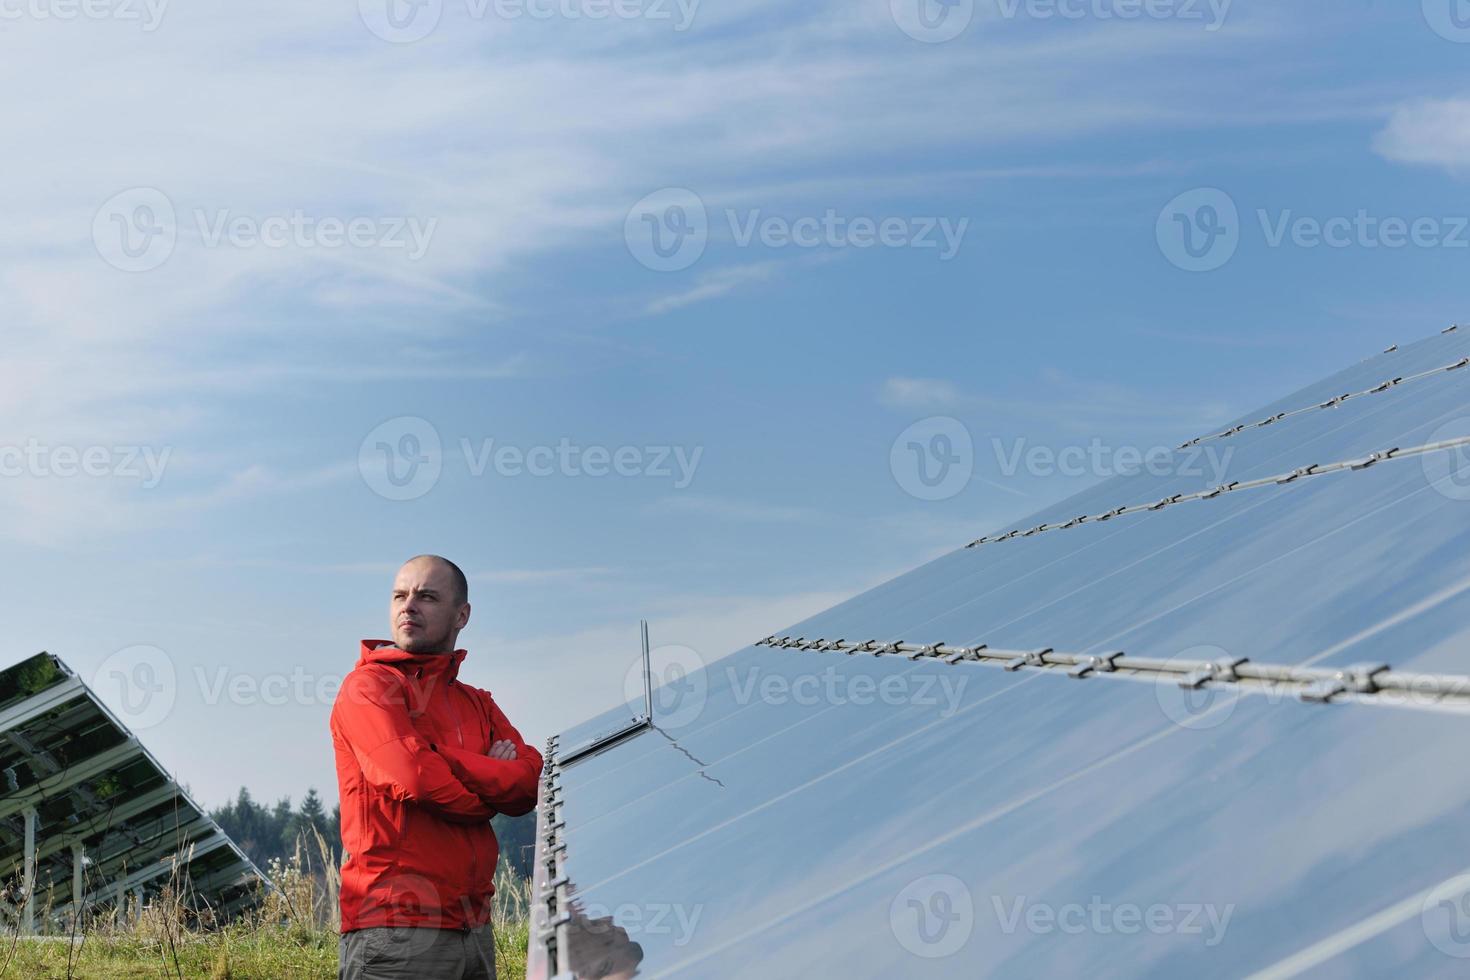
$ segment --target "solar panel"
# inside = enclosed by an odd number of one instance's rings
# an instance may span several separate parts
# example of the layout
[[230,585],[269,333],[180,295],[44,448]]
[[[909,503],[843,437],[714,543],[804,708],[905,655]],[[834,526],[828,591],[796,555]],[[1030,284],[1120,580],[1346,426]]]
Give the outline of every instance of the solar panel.
[[0,867],[8,877],[3,907],[23,932],[33,931],[47,911],[59,923],[69,923],[74,914],[103,906],[121,907],[127,896],[151,896],[169,882],[182,889],[184,904],[221,922],[257,901],[265,878],[241,850],[175,781],[138,740],[109,711],[81,679],[58,658],[44,652],[0,672]]
[[[542,789],[529,976],[926,976],[1025,975],[1150,976],[1461,975],[1470,957],[1470,782],[1460,746],[1470,733],[1470,369],[1470,335],[1457,329],[1373,358],[1189,443],[1136,474],[1116,477],[802,622],[781,629],[705,669],[703,710],[653,728],[569,764],[553,738]],[[580,726],[583,733],[617,724],[623,708]]]

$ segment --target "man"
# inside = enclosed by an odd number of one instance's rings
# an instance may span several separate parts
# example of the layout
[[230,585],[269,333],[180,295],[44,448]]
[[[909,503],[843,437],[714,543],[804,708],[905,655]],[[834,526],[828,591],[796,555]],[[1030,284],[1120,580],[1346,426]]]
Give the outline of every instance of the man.
[[392,642],[364,640],[356,667],[344,680],[330,717],[339,783],[344,861],[341,877],[340,980],[393,980],[410,977],[437,980],[494,980],[495,970],[490,918],[498,844],[489,821],[494,814],[525,815],[536,803],[542,756],[526,744],[487,692],[459,682],[456,675],[467,653],[455,645],[471,614],[463,571],[445,558],[425,555],[410,560],[396,573],[391,600]]

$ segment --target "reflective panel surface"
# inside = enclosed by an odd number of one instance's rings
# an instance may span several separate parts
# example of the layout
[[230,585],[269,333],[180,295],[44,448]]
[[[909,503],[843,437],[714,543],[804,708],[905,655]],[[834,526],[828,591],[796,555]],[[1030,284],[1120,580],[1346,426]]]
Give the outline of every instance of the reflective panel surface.
[[[709,666],[699,679],[699,710],[655,712],[656,729],[558,773],[573,902],[568,957],[581,976],[1376,976],[1461,976],[1470,971],[1470,845],[1470,772],[1461,762],[1470,716],[1425,705],[1313,704],[1216,687],[1184,692],[1174,680],[1143,681],[920,659],[751,646]],[[772,624],[773,635],[1005,647],[1314,665],[1384,662],[1396,668],[1470,675],[1470,459],[1450,450],[967,548],[962,548],[798,625]],[[1223,480],[1188,463],[1186,449],[1153,471],[1111,480],[1017,526],[1028,527],[1387,449],[1470,435],[1470,370],[1449,371],[1200,444],[1230,450]],[[1454,332],[1383,355],[1244,418],[1247,423],[1440,365],[1470,354],[1470,336]],[[617,711],[582,728],[613,727]]]

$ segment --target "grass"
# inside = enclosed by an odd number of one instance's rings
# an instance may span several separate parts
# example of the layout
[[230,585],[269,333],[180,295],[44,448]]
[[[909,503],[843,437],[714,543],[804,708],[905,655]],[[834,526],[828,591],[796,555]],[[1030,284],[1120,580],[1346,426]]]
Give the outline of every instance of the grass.
[[[275,885],[255,911],[229,924],[210,928],[179,889],[177,870],[161,894],[142,911],[133,906],[85,921],[74,936],[63,933],[22,940],[12,932],[0,938],[0,980],[73,980],[134,980],[138,978],[207,978],[211,980],[318,980],[338,976],[338,890],[341,875],[324,840],[317,834],[314,840],[300,839],[290,861],[273,863],[268,873]],[[494,920],[498,977],[502,980],[524,980],[528,933],[529,884],[502,865],[497,871]]]

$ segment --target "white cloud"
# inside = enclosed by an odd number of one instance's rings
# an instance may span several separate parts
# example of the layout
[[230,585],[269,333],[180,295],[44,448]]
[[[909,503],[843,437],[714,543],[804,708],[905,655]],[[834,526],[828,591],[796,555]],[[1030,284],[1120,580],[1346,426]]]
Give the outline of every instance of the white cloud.
[[1383,129],[1374,136],[1373,146],[1378,153],[1395,162],[1440,166],[1460,173],[1470,169],[1470,98],[1419,101],[1396,108]]

